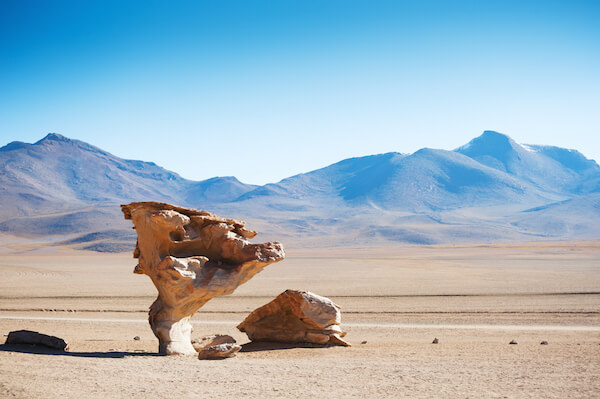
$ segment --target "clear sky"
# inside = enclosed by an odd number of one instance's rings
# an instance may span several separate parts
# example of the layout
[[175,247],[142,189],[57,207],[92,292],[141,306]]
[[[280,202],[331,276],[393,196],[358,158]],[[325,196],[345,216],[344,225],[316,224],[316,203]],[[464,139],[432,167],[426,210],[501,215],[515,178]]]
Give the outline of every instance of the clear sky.
[[35,142],[51,131],[88,142],[121,157],[151,161],[193,180],[232,175],[247,183],[263,184],[328,165],[349,157],[394,151],[409,153],[423,147],[454,149],[487,130],[502,131],[522,143],[549,144],[578,149],[589,157],[600,161],[600,1],[375,1],[330,0],[268,1],[48,1],[6,0],[0,1],[0,146],[15,140]]

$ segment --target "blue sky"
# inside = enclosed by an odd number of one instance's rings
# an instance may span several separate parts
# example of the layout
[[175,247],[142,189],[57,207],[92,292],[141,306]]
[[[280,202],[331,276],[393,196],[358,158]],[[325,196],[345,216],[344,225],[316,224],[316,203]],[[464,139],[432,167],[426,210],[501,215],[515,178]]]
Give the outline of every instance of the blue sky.
[[0,2],[0,146],[15,140],[35,142],[50,131],[85,141],[121,157],[153,161],[190,179],[199,180],[216,176],[234,175],[244,182],[262,184],[327,165],[349,157],[394,151],[409,153],[423,147],[454,149],[487,130],[498,130],[523,143],[549,144],[578,149],[590,157],[600,161],[600,1],[585,1],[308,1],[39,1],[7,0]]

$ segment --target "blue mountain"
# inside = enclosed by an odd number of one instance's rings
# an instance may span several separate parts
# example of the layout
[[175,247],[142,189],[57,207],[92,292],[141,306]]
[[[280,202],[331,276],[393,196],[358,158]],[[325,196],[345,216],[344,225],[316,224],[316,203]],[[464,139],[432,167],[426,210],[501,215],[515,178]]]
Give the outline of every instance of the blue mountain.
[[245,185],[233,178],[216,178],[201,182],[190,181],[151,162],[122,159],[84,142],[67,138],[58,134],[51,133],[34,144],[14,142],[0,148],[0,202],[3,206],[0,212],[0,217],[4,215],[18,216],[41,214],[91,205],[147,200],[163,201],[181,203],[192,206],[203,206],[209,197],[213,197],[221,201],[234,199],[256,186]]
[[188,180],[151,162],[122,159],[86,143],[51,133],[34,144],[12,142],[0,149],[0,231],[26,237],[65,236],[57,242],[79,248],[98,250],[124,250],[133,238],[116,205],[132,201],[164,201],[208,210],[230,217],[247,219],[269,238],[279,238],[316,246],[333,245],[399,243],[416,243],[421,244],[510,240],[600,238],[598,196],[600,192],[600,166],[575,150],[543,145],[519,144],[506,135],[486,130],[482,135],[453,151],[424,148],[411,154],[394,152],[347,159],[322,168],[259,187],[242,183],[234,177],[218,177],[198,182]]
[[532,145],[522,145],[516,142],[506,135],[492,131],[485,131],[482,135],[474,139],[467,144],[454,151],[465,155],[480,163],[511,175],[547,191],[566,194],[580,194],[599,190],[596,184],[589,184],[590,180],[596,180],[600,174],[600,168],[595,161],[587,159],[577,151],[552,146]]
[[456,151],[422,149],[412,154],[389,153],[345,160],[318,170],[285,179],[278,183],[260,187],[241,196],[237,201],[246,201],[263,197],[288,201],[294,199],[301,201],[344,203],[349,206],[370,206],[392,210],[420,211],[454,209],[469,206],[484,206],[520,203],[537,204],[563,199],[581,187],[582,181],[599,174],[597,163],[583,158],[580,171],[575,171],[548,156],[536,153],[519,145],[507,136],[496,133],[487,132],[480,137]]

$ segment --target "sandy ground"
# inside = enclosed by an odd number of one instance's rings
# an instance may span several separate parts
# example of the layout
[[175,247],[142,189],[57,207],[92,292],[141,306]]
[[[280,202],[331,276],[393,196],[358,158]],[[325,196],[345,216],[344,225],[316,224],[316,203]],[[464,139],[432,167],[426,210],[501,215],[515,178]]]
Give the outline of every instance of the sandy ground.
[[[194,336],[222,333],[233,335],[244,347],[237,357],[221,361],[200,361],[193,357],[166,357],[156,355],[157,344],[147,323],[145,312],[156,294],[148,278],[130,273],[136,263],[129,254],[107,255],[70,252],[47,254],[4,254],[0,259],[0,334],[23,328],[64,337],[70,344],[70,353],[58,354],[38,348],[0,345],[0,397],[33,398],[225,397],[234,398],[388,398],[392,397],[511,398],[591,398],[600,396],[600,243],[556,243],[502,246],[361,248],[291,251],[285,261],[270,266],[229,297],[217,298],[207,304],[194,318]],[[234,327],[253,309],[265,303],[287,288],[306,289],[331,298],[343,307],[343,323],[352,348],[253,344]],[[430,344],[435,336],[440,344]],[[514,339],[519,345],[507,344]]]

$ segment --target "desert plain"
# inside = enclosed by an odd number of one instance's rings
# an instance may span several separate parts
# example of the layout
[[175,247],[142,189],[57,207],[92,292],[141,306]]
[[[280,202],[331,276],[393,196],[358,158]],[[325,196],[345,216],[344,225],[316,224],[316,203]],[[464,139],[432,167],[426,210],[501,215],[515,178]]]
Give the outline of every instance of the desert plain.
[[[230,296],[213,299],[193,317],[193,338],[216,333],[233,335],[244,348],[235,358],[217,361],[202,361],[192,356],[160,356],[146,314],[156,292],[149,278],[131,273],[136,263],[130,254],[103,254],[65,249],[23,247],[5,240],[7,249],[0,258],[0,333],[24,328],[62,337],[69,343],[69,352],[59,353],[37,347],[0,345],[0,397],[5,398],[189,398],[440,398],[594,398],[600,394],[600,242],[564,242],[496,245],[432,246],[410,246],[363,248],[289,249],[285,261],[271,265]],[[252,311],[288,288],[308,290],[330,298],[342,307],[342,324],[352,348],[252,343],[235,327]]]

